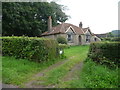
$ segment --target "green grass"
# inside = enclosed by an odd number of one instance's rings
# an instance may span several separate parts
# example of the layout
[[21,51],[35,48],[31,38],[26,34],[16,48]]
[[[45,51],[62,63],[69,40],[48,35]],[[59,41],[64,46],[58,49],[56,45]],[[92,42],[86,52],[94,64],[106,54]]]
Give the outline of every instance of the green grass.
[[59,61],[59,59],[53,60],[46,62],[42,63],[38,63],[30,61],[23,59],[16,59],[13,57],[9,57],[3,56],[2,59],[2,82],[6,84],[8,84],[19,85],[19,86],[26,82],[30,80],[33,75],[37,73],[51,65],[58,61]]
[[64,54],[65,52],[65,55],[68,59],[65,63],[61,65],[56,68],[53,69],[48,72],[44,73],[46,74],[44,77],[40,77],[40,78],[36,80],[40,81],[38,80],[43,81],[45,82],[43,83],[44,82],[40,83],[36,83],[37,85],[41,84],[39,85],[53,85],[62,83],[62,79],[69,71],[72,67],[75,67],[73,66],[80,62],[86,59],[89,46],[74,46],[72,47],[68,48],[70,49],[65,49]]
[[90,60],[88,60],[88,61],[84,63],[84,66],[82,72],[76,72],[79,74],[76,74],[76,79],[73,80],[68,82],[64,82],[64,87],[71,88],[118,88],[118,68],[114,69],[109,69],[108,67],[101,65],[97,64],[94,62]]
[[83,77],[84,86],[88,88],[117,88],[118,86],[118,68],[114,69],[110,69],[107,67],[103,65],[96,64],[96,63],[90,60],[88,60],[85,64],[85,66],[84,66],[82,74],[84,78]]
[[[38,81],[44,81],[40,83],[35,83],[33,84],[44,85],[56,85],[57,83],[57,87],[62,88],[117,88],[118,86],[118,68],[114,69],[110,69],[105,66],[97,64],[94,62],[90,60],[88,60],[85,62],[84,63],[82,71],[76,71],[73,77],[75,79],[67,81],[63,81],[64,76],[66,76],[71,69],[77,64],[86,59],[89,47],[90,46],[73,46],[69,48],[64,50],[64,53],[68,60],[63,64],[62,64],[57,67],[52,69],[47,72],[46,72],[44,77],[34,78],[35,79]],[[62,59],[57,59],[54,61],[50,61],[43,63],[39,64],[41,63],[32,62],[24,59],[16,59],[13,57],[2,57],[2,69],[3,83],[17,85],[23,87],[25,87],[22,85],[26,82],[30,81],[33,76],[37,73],[53,64],[54,63],[61,60]]]

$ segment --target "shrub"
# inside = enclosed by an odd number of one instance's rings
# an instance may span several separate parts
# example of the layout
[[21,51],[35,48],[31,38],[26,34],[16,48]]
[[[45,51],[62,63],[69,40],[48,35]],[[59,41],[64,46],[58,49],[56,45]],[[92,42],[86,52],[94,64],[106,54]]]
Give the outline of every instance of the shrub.
[[88,57],[97,62],[102,63],[100,64],[105,64],[112,67],[116,65],[117,65],[117,67],[120,62],[120,54],[119,56],[120,50],[120,42],[100,42],[98,43],[91,43],[90,46]]
[[58,43],[65,44],[67,44],[67,42],[65,38],[60,36],[57,38]]
[[24,58],[38,62],[45,61],[52,59],[53,59],[59,56],[57,53],[58,44],[57,43],[55,40],[47,39],[43,38],[31,37],[17,37],[14,36],[10,37],[4,37],[0,38],[2,39],[2,52],[3,56],[13,56],[17,58],[21,58],[26,59]]

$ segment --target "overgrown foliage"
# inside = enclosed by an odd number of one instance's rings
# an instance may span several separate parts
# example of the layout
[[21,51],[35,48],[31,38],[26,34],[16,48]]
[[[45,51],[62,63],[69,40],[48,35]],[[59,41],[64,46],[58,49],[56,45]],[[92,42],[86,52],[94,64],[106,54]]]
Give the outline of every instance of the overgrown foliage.
[[12,36],[12,35],[16,36],[20,36],[24,35],[29,36],[41,36],[39,35],[47,30],[47,21],[49,16],[53,17],[52,18],[52,25],[54,26],[58,24],[58,22],[65,22],[68,18],[68,16],[63,12],[64,6],[62,5],[60,5],[54,2],[49,2],[51,3],[45,2],[2,2],[2,35],[5,36]]
[[110,67],[118,66],[120,62],[120,57],[119,52],[120,54],[120,42],[101,42],[97,43],[91,43],[90,46],[88,57],[92,59],[92,60],[102,64],[105,64],[109,66]]
[[67,44],[67,42],[65,38],[60,36],[57,38],[58,43],[63,44]]
[[32,60],[38,62],[39,62],[52,60],[60,55],[56,52],[59,52],[57,51],[58,45],[56,41],[51,39],[40,38],[34,37],[17,37],[13,36],[11,37],[1,37],[2,41],[2,46],[3,46],[2,50],[3,56],[13,56],[17,58],[20,58]]
[[[88,58],[84,64],[82,72],[78,72],[80,73],[80,79],[78,80],[73,81],[72,85],[73,83],[76,87],[76,85],[80,85],[81,84],[83,87],[84,88],[118,88],[119,86],[119,81],[118,83],[119,78],[119,74],[118,72],[119,68],[114,69],[110,69],[107,67],[105,66],[107,65],[101,65],[94,62]],[[81,83],[79,84],[76,83]]]

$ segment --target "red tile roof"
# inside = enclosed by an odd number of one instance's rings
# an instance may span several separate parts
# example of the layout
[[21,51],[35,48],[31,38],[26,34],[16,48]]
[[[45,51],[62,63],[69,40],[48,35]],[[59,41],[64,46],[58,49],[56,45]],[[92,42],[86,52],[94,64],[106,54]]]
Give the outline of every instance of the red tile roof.
[[49,35],[57,34],[61,33],[65,33],[67,29],[71,26],[74,30],[76,33],[76,34],[80,34],[78,35],[83,34],[84,34],[84,30],[83,32],[82,28],[79,27],[72,24],[67,23],[63,23],[61,24],[60,24],[52,28],[51,32],[47,32],[49,31],[43,33],[42,36]]

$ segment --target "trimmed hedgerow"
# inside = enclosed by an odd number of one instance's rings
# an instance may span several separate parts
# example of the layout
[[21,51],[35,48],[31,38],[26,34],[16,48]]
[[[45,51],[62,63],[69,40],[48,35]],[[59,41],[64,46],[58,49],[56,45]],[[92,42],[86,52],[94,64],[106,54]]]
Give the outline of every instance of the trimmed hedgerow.
[[90,46],[88,57],[97,62],[102,63],[100,64],[105,64],[111,67],[115,66],[119,66],[118,65],[120,62],[120,54],[119,56],[120,52],[120,42],[100,42],[98,43],[91,43]]
[[55,58],[59,56],[59,54],[57,52],[58,44],[55,40],[43,38],[31,37],[19,37],[14,36],[10,37],[1,37],[2,41],[2,52],[3,56],[13,56],[17,58],[27,59],[30,60],[38,62],[50,60]]
[[102,38],[103,41],[108,41],[119,42],[120,41],[120,37],[105,37],[107,38]]

